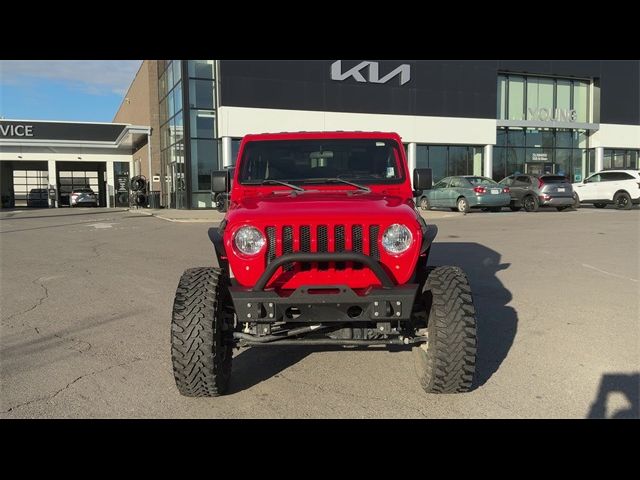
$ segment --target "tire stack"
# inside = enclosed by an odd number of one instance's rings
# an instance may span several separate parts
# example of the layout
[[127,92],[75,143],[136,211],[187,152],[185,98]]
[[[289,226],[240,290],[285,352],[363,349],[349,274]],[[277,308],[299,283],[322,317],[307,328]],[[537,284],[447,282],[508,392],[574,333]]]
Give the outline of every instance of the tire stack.
[[146,177],[143,175],[137,175],[131,179],[130,183],[130,187],[134,195],[131,196],[133,204],[138,207],[148,207],[147,182],[148,184]]

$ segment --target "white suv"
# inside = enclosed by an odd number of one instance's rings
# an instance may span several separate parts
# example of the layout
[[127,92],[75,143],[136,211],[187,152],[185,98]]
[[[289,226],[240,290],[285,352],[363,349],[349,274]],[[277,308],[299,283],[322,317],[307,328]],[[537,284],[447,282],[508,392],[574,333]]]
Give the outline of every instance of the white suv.
[[572,184],[575,194],[576,206],[580,203],[591,203],[598,208],[605,208],[607,204],[613,203],[618,209],[631,209],[633,204],[640,204],[640,172],[637,170],[605,170],[592,175],[584,179],[582,183],[576,183]]

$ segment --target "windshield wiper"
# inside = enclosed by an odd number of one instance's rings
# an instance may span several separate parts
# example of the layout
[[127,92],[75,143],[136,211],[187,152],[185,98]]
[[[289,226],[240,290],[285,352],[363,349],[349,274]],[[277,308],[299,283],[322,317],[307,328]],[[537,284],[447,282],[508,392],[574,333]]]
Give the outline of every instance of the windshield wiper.
[[286,186],[296,191],[300,191],[304,192],[306,190],[303,188],[286,182],[273,179],[266,179],[261,181],[253,181],[245,182],[245,184],[250,185],[261,185],[276,184]]
[[358,188],[359,189],[368,193],[372,191],[370,188],[364,185],[362,185],[339,178],[321,178],[305,179],[303,183],[310,183],[333,182],[337,182],[347,184]]

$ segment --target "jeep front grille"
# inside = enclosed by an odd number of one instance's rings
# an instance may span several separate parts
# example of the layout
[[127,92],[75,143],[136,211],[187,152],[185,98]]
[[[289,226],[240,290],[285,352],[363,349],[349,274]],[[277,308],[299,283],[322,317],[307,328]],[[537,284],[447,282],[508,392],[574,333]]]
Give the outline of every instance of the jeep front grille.
[[[311,252],[313,243],[317,252],[336,252],[351,251],[368,255],[378,260],[380,258],[378,242],[380,229],[379,225],[372,225],[364,226],[359,224],[351,225],[338,224],[340,225],[320,225],[316,226],[304,225],[297,228],[290,226],[284,226],[280,228],[273,226],[266,227],[267,241],[266,265],[282,254],[297,252]],[[348,267],[355,269],[362,269],[362,265],[349,262],[319,262],[316,267],[320,270],[331,268],[342,270]],[[303,271],[311,268],[311,263],[301,263],[298,268]],[[293,269],[293,265],[289,264],[283,267],[285,272]],[[346,235],[347,230],[351,232],[350,243]]]
[[[289,226],[285,226],[283,229],[283,254],[293,253],[293,227]],[[293,265],[289,264],[284,266],[285,271],[291,270],[292,266]]]
[[276,227],[266,227],[267,239],[268,246],[267,255],[267,264],[274,260],[276,257]]
[[[352,251],[359,253],[363,253],[363,246],[362,229],[362,225],[352,225]],[[362,265],[357,264],[352,267],[355,269],[362,269]]]

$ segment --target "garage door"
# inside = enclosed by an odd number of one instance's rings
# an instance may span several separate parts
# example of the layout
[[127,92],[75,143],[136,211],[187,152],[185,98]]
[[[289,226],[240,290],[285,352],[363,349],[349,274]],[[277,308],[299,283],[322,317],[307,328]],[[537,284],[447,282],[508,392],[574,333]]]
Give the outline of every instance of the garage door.
[[15,207],[48,207],[48,170],[13,170],[13,186],[15,202]]
[[69,197],[71,192],[76,189],[85,188],[90,188],[98,195],[100,195],[99,186],[99,172],[90,170],[77,171],[61,170],[58,174],[59,181],[60,203],[62,205],[69,205]]

